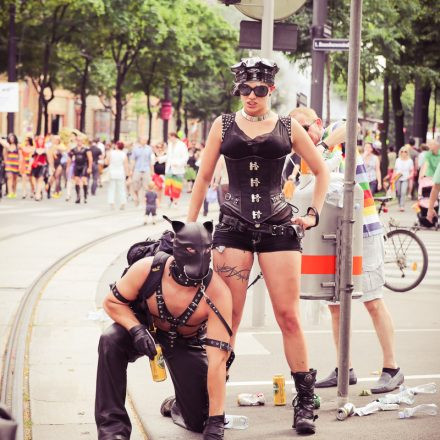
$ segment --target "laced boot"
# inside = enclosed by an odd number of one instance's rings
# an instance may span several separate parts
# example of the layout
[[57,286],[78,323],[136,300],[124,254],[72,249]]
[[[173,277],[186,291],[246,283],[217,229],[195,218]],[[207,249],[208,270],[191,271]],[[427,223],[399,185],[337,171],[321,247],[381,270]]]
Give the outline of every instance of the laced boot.
[[313,411],[314,409],[314,402],[313,398],[314,394],[314,387],[316,379],[316,370],[310,369],[310,372],[303,372],[291,373],[295,383],[297,394],[292,404],[294,408],[294,415],[293,428],[295,428],[298,434],[315,434],[315,425],[314,421],[319,417],[314,415]]

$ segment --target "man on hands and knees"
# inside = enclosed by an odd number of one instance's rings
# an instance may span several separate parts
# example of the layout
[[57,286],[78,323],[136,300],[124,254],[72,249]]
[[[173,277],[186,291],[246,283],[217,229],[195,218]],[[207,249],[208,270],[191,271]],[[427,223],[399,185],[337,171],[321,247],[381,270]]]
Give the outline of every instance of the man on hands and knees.
[[[404,376],[397,364],[395,359],[394,336],[394,327],[391,316],[383,299],[384,271],[384,254],[383,231],[369,186],[365,168],[360,154],[356,152],[356,171],[355,180],[362,188],[364,192],[363,231],[363,280],[363,294],[360,299],[364,304],[371,318],[382,349],[383,357],[383,368],[381,376],[377,384],[370,389],[374,393],[380,393],[391,392],[404,382]],[[345,123],[336,123],[325,129],[321,120],[312,108],[301,107],[294,110],[289,114],[300,123],[314,143],[324,155],[330,171],[337,171],[341,163],[346,135]],[[327,302],[331,313],[334,342],[338,354],[340,307],[339,303]],[[337,386],[338,372],[336,368],[329,376],[316,382],[316,388],[333,387]],[[350,368],[349,379],[349,384],[357,384],[357,378],[353,368]]]
[[[156,353],[156,344],[160,344],[174,386],[175,396],[166,399],[161,406],[162,415],[171,417],[176,424],[196,432],[203,432],[203,440],[223,440],[226,371],[234,357],[229,344],[231,334],[232,304],[230,292],[220,277],[210,269],[213,223],[208,221],[203,224],[171,221],[175,236],[173,244],[173,257],[161,252],[154,257],[146,257],[135,262],[121,279],[111,286],[111,291],[104,300],[104,309],[115,322],[102,334],[99,345],[95,414],[99,440],[130,439],[131,425],[125,406],[127,379],[127,365],[145,354],[152,360]],[[148,319],[144,319],[129,306],[139,295],[145,300],[141,304]],[[151,271],[158,279],[155,288],[147,288],[146,280]],[[150,321],[153,325],[146,325]]]

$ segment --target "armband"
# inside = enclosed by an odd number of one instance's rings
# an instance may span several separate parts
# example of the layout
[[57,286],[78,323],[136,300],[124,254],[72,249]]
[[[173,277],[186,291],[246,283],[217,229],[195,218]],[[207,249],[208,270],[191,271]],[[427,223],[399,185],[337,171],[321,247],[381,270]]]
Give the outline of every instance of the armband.
[[[311,227],[306,228],[309,229],[313,227],[317,227],[319,224],[319,214],[316,208],[311,206],[307,208],[306,215],[313,216],[315,217],[315,225]],[[313,213],[309,214],[310,210]]]
[[116,283],[112,283],[114,284],[110,284],[110,288],[114,296],[121,302],[125,304],[127,304],[131,302],[131,301],[128,300],[121,294],[116,286]]

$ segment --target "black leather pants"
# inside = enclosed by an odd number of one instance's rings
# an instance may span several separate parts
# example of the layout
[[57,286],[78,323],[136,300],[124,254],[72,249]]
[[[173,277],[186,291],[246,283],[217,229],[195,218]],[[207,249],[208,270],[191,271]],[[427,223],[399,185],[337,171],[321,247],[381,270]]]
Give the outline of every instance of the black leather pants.
[[[129,439],[131,432],[131,424],[125,406],[127,382],[127,370],[128,362],[133,362],[141,356],[134,348],[129,333],[121,326],[115,323],[106,330],[100,338],[98,352],[99,352],[95,406],[95,418],[97,426],[99,440],[114,440],[119,435],[121,439]],[[174,422],[192,431],[201,432],[208,415],[207,370],[207,357],[205,351],[196,338],[186,338],[178,337],[171,346],[166,332],[157,331],[156,340],[162,347],[164,357],[175,389],[176,403],[173,407],[171,413]]]

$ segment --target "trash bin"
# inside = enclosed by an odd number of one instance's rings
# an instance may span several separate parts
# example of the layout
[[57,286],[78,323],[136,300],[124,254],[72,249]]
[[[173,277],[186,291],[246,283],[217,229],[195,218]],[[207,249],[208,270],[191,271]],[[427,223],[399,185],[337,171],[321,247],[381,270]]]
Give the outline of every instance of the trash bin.
[[[301,299],[330,300],[335,300],[336,282],[336,270],[338,259],[337,255],[340,255],[340,240],[341,228],[337,226],[342,216],[343,180],[344,176],[340,173],[331,173],[329,189],[320,217],[320,221],[318,227],[307,230],[303,242],[301,289]],[[362,280],[363,212],[363,191],[359,185],[355,185],[354,194],[354,216],[352,254],[353,252],[353,299],[362,296]],[[310,174],[302,174],[292,202],[299,210],[299,215],[304,215],[307,209],[311,204],[314,189],[315,177]]]
[[15,440],[16,436],[17,425],[16,423],[10,414],[6,406],[0,403],[0,440]]

